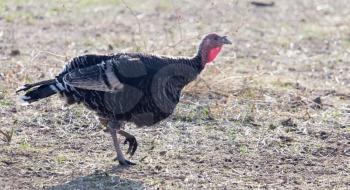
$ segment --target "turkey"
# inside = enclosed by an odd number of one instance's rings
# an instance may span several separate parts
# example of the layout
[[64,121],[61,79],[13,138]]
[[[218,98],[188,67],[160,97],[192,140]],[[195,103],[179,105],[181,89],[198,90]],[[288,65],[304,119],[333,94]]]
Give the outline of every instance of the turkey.
[[116,160],[122,165],[134,165],[134,163],[126,160],[119,143],[119,138],[118,134],[126,138],[124,144],[128,144],[128,149],[126,154],[133,156],[137,148],[138,144],[135,137],[122,129],[125,122],[131,122],[139,127],[152,125],[170,116],[179,101],[181,91],[186,85],[197,77],[207,64],[213,61],[220,51],[223,45],[232,43],[226,37],[213,33],[204,35],[197,52],[193,57],[170,57],[139,53],[118,53],[110,55],[85,55],[74,58],[66,64],[62,72],[53,79],[31,84],[26,84],[15,92],[25,91],[24,95],[20,97],[21,101],[31,103],[55,94],[61,95],[66,101],[68,105],[77,103],[82,104],[91,110],[95,111],[99,119],[100,123],[106,127],[111,135],[116,153]]

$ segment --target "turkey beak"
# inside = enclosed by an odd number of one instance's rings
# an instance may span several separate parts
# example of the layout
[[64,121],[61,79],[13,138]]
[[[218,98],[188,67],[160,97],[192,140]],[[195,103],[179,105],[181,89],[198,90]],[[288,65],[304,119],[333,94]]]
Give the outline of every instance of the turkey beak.
[[222,44],[232,44],[232,42],[231,41],[227,39],[227,36],[223,36],[222,38],[221,36],[221,40]]

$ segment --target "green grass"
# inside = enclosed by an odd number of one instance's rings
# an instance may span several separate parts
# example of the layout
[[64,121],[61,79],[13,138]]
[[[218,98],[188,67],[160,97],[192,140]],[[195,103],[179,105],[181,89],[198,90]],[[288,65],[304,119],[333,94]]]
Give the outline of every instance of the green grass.
[[55,161],[59,164],[63,164],[69,159],[64,155],[57,155]]
[[236,129],[230,128],[229,127],[228,136],[231,141],[234,141],[235,140],[237,136],[237,132],[234,130]]
[[12,105],[14,105],[14,104],[11,99],[3,98],[5,99],[0,99],[0,108],[3,107],[8,107]]
[[239,147],[239,151],[240,155],[246,155],[248,152],[248,147],[246,145],[242,145]]
[[306,25],[302,25],[302,28],[301,33],[307,38],[312,38],[325,39],[330,35],[333,33],[329,32],[323,27],[316,24],[304,24]]
[[20,145],[18,145],[20,149],[24,150],[28,150],[32,147],[31,146],[25,137],[19,144]]

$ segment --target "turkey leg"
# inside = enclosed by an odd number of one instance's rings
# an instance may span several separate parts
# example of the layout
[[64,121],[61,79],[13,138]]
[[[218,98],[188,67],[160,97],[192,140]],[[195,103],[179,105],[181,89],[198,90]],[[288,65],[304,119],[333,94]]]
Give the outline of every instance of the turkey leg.
[[120,129],[120,125],[119,123],[114,121],[110,121],[108,124],[109,131],[112,137],[113,142],[115,150],[117,154],[117,157],[113,160],[118,160],[119,164],[122,165],[128,166],[129,165],[135,165],[135,163],[133,163],[125,159],[125,158],[120,147],[119,141],[117,135],[117,131],[118,133]]

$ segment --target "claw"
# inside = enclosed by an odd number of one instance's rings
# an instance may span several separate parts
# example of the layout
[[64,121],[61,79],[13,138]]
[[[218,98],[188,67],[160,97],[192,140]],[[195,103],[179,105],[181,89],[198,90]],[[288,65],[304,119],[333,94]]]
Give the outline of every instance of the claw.
[[129,141],[129,146],[127,151],[126,154],[130,154],[131,151],[133,147],[134,143],[134,141]]
[[136,165],[136,164],[127,160],[123,160],[125,161],[119,161],[119,164],[123,166]]
[[124,145],[128,143],[129,143],[129,146],[127,151],[126,154],[130,154],[131,158],[133,156],[137,149],[138,145],[138,144],[135,137],[128,137],[130,138],[126,138],[125,142],[124,140]]
[[135,141],[133,148],[133,149],[130,154],[132,156],[133,156],[137,149],[138,145],[137,141]]
[[119,160],[117,157],[112,160],[117,161],[118,161],[120,165],[124,166],[135,165],[137,164],[132,162],[131,162],[125,159],[123,160]]

